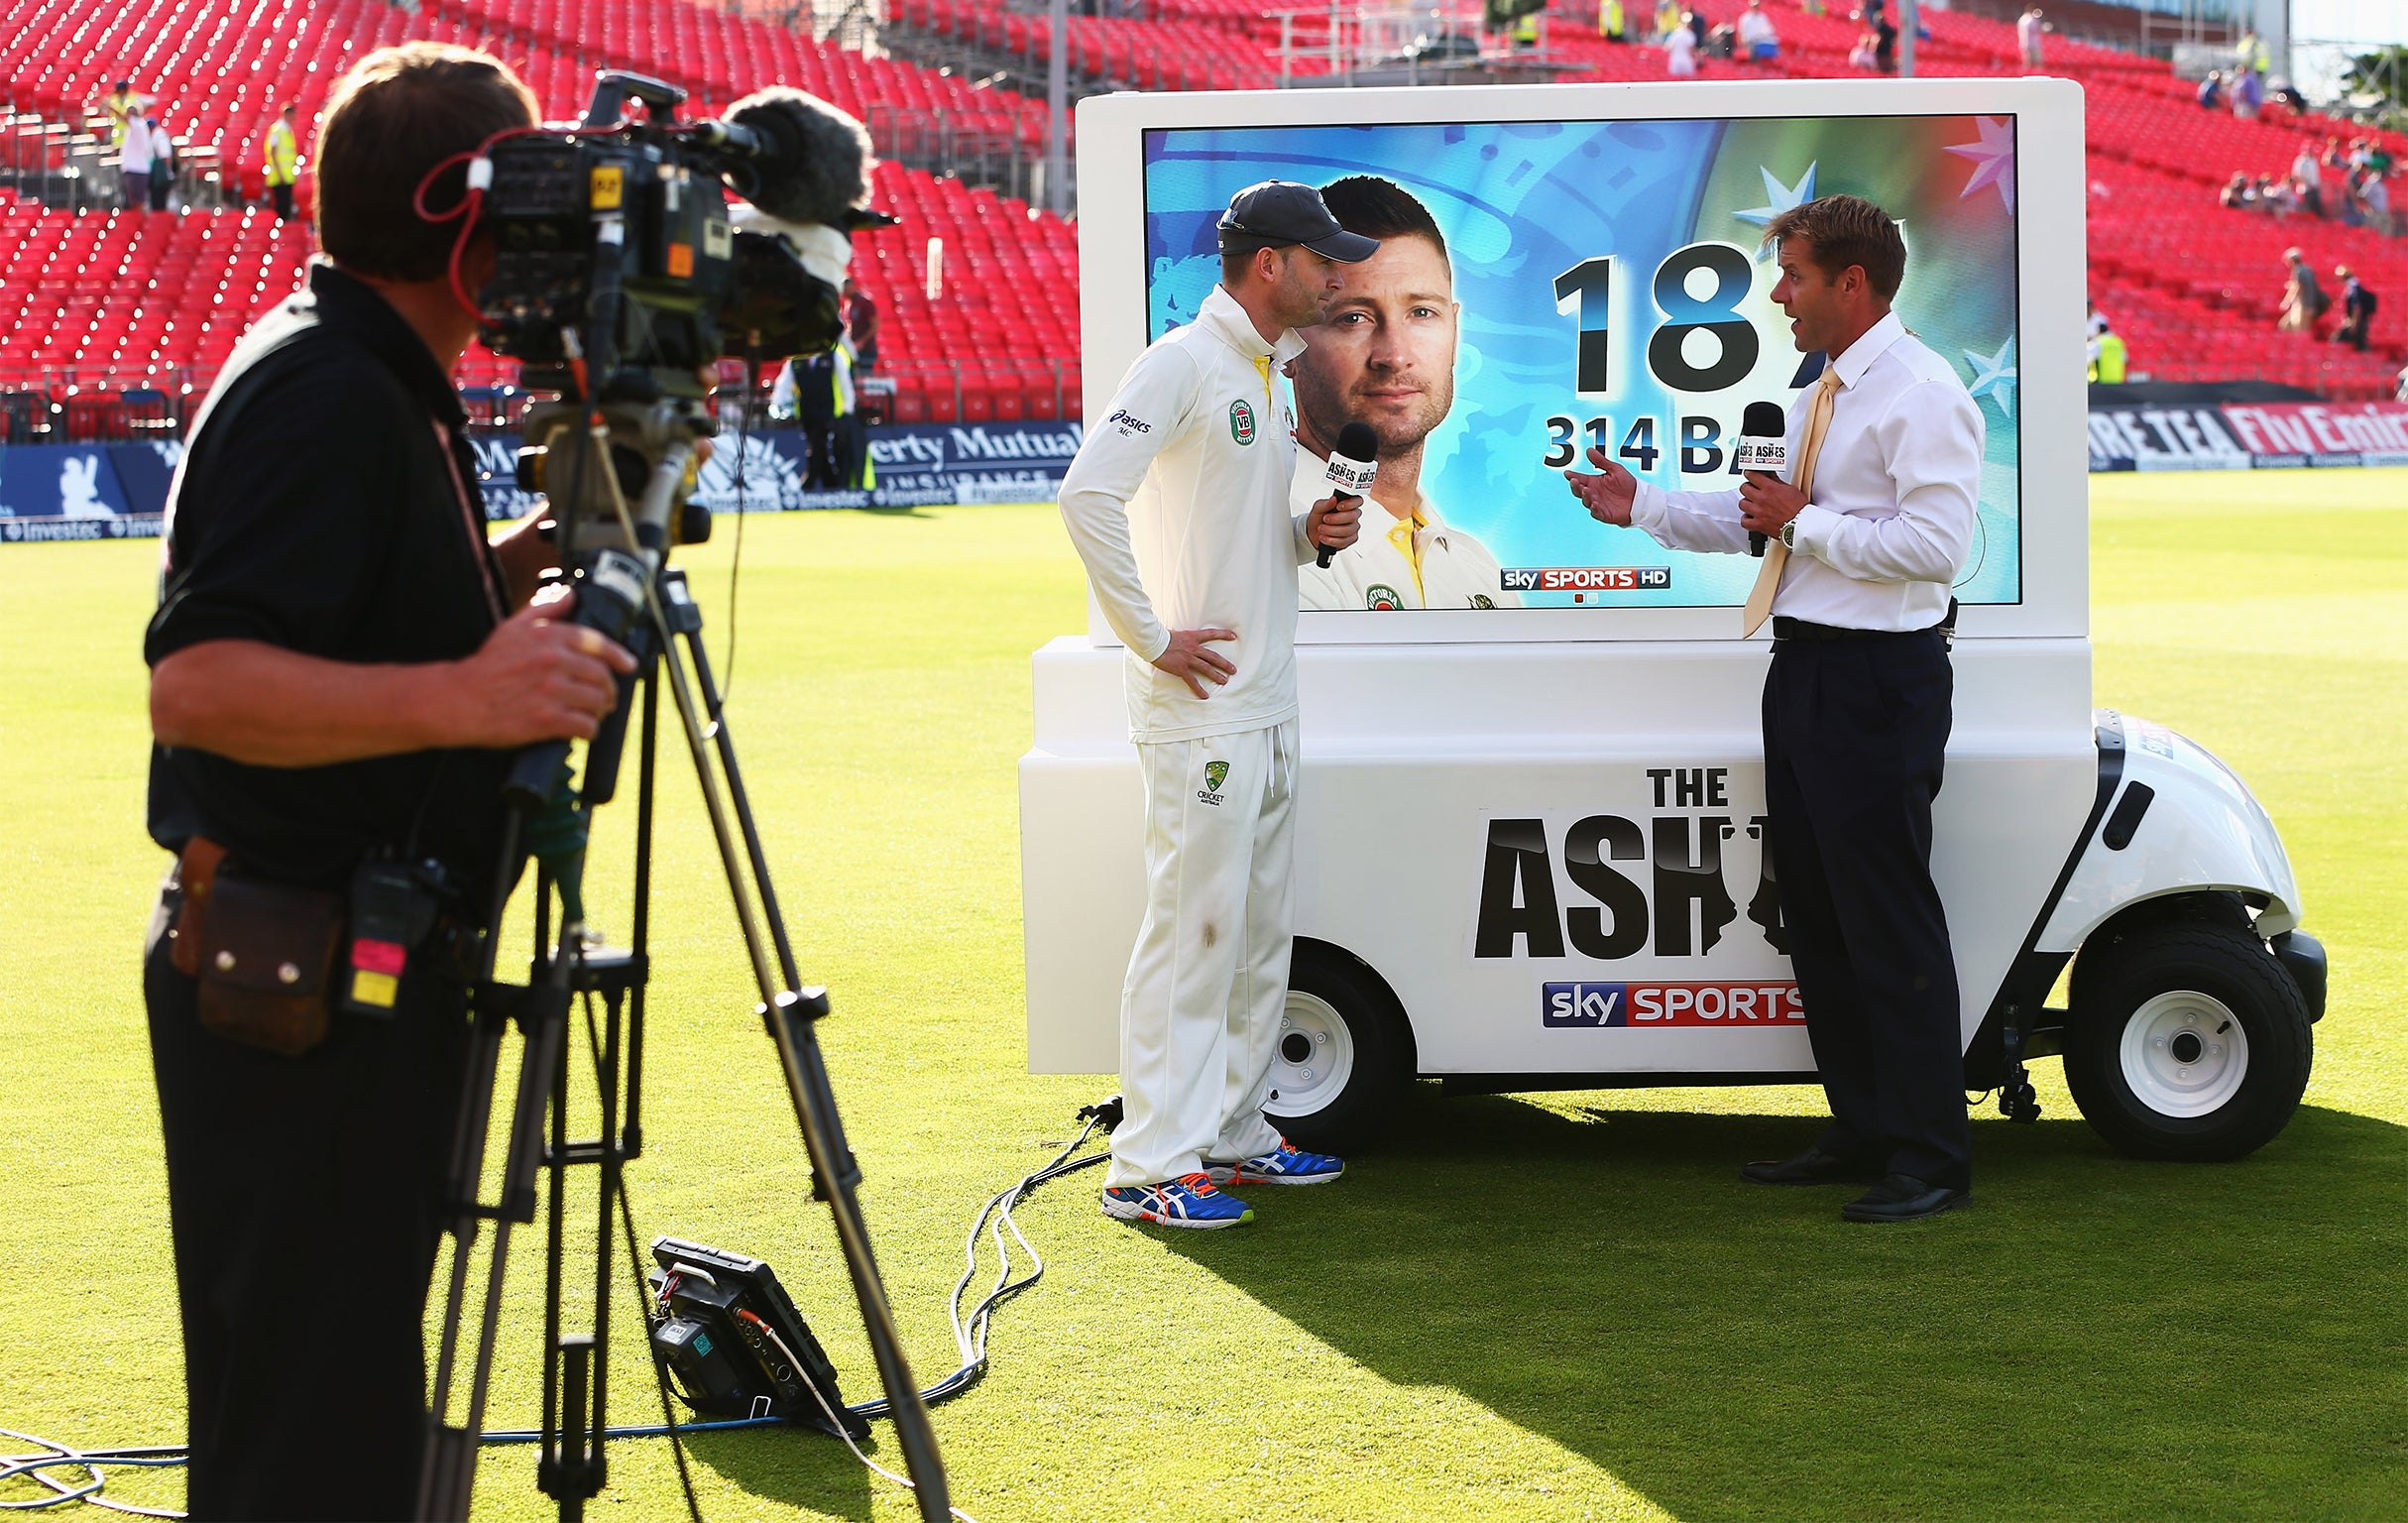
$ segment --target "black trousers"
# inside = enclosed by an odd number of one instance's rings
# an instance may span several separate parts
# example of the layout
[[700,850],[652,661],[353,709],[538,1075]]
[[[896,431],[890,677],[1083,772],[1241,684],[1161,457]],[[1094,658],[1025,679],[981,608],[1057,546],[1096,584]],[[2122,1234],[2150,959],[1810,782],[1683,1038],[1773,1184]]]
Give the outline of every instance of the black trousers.
[[807,486],[810,490],[834,490],[841,486],[835,454],[835,436],[836,420],[832,413],[814,413],[805,411],[798,418],[806,437],[806,464]]
[[1940,789],[1952,714],[1953,677],[1944,641],[1936,631],[1848,641],[1777,643],[1763,700],[1770,837],[1809,1035],[1834,1119],[1819,1146],[1951,1188],[1970,1188],[1968,1112],[1964,1101],[1959,990],[1943,907],[1930,874],[1931,806]]
[[294,192],[293,185],[288,182],[270,185],[269,189],[276,212],[280,220],[291,221],[295,215]]
[[411,972],[390,1022],[336,1014],[329,1038],[315,1051],[290,1059],[231,1043],[198,1026],[195,984],[172,970],[165,931],[175,894],[168,894],[146,940],[145,989],[164,1134],[187,1386],[188,1516],[197,1519],[395,1519],[411,1517],[427,1431],[422,1316],[442,1219],[443,1185],[466,1036],[461,996]]

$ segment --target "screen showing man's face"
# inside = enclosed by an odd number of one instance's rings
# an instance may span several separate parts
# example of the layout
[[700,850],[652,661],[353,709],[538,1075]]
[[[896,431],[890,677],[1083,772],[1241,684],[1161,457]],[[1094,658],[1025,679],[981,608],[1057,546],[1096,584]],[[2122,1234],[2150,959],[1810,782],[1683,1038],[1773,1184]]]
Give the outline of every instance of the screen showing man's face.
[[1294,363],[1291,379],[1310,444],[1324,454],[1346,422],[1362,421],[1374,428],[1382,458],[1391,458],[1417,447],[1447,415],[1453,401],[1458,315],[1447,259],[1428,237],[1410,235],[1387,238],[1369,261],[1337,267],[1341,286],[1320,325],[1302,331],[1308,348]]

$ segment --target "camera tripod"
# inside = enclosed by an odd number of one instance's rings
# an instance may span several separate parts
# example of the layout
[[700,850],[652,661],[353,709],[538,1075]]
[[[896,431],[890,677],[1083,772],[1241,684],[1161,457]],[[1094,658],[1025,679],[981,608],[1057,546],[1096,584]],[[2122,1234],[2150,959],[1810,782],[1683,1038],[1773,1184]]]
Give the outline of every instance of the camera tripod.
[[[824,990],[802,986],[701,635],[702,620],[683,573],[665,566],[666,532],[701,424],[697,408],[658,401],[640,408],[642,427],[604,426],[603,410],[573,405],[589,426],[571,433],[569,489],[555,500],[563,562],[580,570],[578,622],[616,633],[636,653],[639,668],[586,759],[584,806],[609,800],[631,708],[642,719],[630,948],[589,948],[582,910],[582,844],[536,843],[535,960],[527,986],[501,985],[492,976],[501,912],[531,837],[551,824],[526,810],[509,818],[453,1144],[449,1230],[455,1242],[432,1396],[435,1421],[421,1475],[418,1517],[432,1521],[467,1517],[490,1381],[513,1225],[534,1221],[537,1173],[548,1172],[544,1373],[538,1484],[571,1520],[603,1486],[614,1206],[624,1207],[622,1168],[641,1152],[641,1082],[659,696],[665,680],[689,749],[777,1058],[812,1168],[813,1194],[828,1203],[923,1519],[939,1523],[951,1514],[946,1479],[926,1408],[902,1350],[857,1197],[861,1174],[846,1140],[814,1023],[830,1009]],[[591,1331],[562,1333],[567,1169],[593,1164],[600,1176]],[[498,1200],[481,1200],[502,1050],[513,1025],[521,1032],[521,1058]],[[569,1137],[570,1013],[581,1001],[600,1106],[599,1132],[589,1140]],[[494,1224],[463,1423],[447,1426],[475,1249],[483,1222]],[[622,536],[588,556],[573,547],[584,487],[598,479]],[[622,495],[610,451],[632,432],[652,468],[634,515]],[[524,753],[514,782],[546,791],[567,748],[562,743]],[[626,619],[614,629],[607,608],[616,585]],[[602,469],[585,470],[588,449],[600,455]],[[615,527],[599,514],[586,528]]]

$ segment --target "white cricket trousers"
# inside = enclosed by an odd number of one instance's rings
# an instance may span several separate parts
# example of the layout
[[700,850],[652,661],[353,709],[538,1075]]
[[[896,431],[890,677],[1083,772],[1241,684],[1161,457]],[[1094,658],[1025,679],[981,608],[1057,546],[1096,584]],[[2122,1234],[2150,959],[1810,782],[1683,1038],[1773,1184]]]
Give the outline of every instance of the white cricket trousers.
[[1277,1147],[1280,1133],[1262,1114],[1287,993],[1293,922],[1293,831],[1299,727],[1294,719],[1274,727],[1196,740],[1137,745],[1147,792],[1147,905],[1123,989],[1120,1068],[1125,1117],[1112,1135],[1106,1189],[1156,1183],[1199,1172],[1206,1159],[1226,1162],[1255,1156]]

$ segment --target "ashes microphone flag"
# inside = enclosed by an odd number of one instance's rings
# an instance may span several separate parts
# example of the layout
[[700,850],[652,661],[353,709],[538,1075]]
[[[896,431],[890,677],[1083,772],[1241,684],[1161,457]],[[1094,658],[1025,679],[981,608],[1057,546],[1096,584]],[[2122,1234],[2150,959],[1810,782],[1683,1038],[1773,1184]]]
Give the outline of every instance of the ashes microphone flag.
[[[1904,324],[1957,371],[1979,406],[1988,431],[1976,535],[1954,591],[1968,606],[2023,601],[2014,117],[1960,115],[1431,122],[1146,128],[1141,136],[1148,339],[1191,320],[1219,276],[1214,224],[1235,190],[1271,176],[1321,186],[1350,176],[1382,176],[1421,202],[1441,232],[1456,310],[1451,403],[1425,442],[1420,488],[1448,530],[1480,543],[1524,608],[1740,607],[1759,567],[1745,557],[1663,550],[1639,530],[1601,527],[1571,501],[1560,476],[1599,445],[1646,481],[1670,490],[1735,490],[1746,403],[1791,399],[1821,371],[1822,356],[1798,354],[1788,322],[1769,296],[1778,272],[1760,235],[1780,210],[1840,191],[1872,199],[1900,221],[1909,259],[1895,306]],[[1552,574],[1584,567],[1656,573],[1581,581]]]

